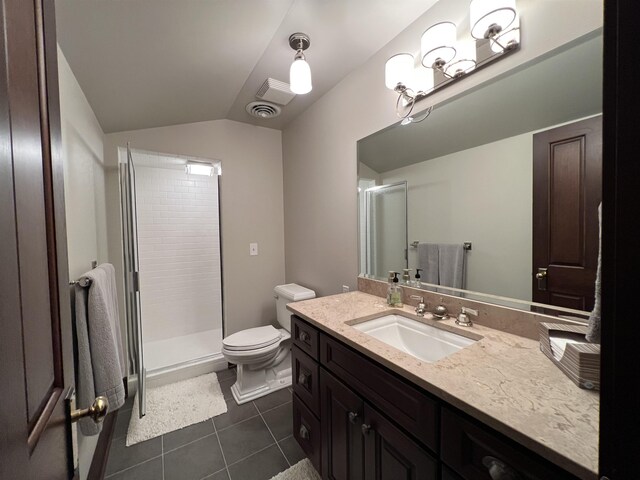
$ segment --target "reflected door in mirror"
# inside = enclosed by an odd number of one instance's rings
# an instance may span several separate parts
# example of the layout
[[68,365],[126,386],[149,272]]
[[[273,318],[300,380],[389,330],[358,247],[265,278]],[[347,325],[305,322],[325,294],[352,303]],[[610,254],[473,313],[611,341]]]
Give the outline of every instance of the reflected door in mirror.
[[598,206],[601,200],[602,142],[601,115],[592,118],[542,132],[534,135],[533,210],[533,261],[532,298],[536,302],[586,311],[593,309],[598,252]]

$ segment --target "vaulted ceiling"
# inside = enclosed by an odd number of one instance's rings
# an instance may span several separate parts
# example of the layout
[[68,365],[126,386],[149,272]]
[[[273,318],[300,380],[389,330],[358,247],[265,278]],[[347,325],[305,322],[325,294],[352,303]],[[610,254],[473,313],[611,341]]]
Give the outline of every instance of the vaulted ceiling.
[[[120,1],[89,0],[56,0],[59,44],[105,133],[225,118],[279,129],[285,126],[353,70],[357,68],[434,4],[435,0],[145,0]],[[288,73],[294,54],[288,44],[288,35],[299,31],[306,33],[311,37],[311,46],[305,53],[312,70],[313,90],[310,94],[296,96],[283,110],[281,116],[267,120],[252,117],[244,110],[267,77],[288,82]]]

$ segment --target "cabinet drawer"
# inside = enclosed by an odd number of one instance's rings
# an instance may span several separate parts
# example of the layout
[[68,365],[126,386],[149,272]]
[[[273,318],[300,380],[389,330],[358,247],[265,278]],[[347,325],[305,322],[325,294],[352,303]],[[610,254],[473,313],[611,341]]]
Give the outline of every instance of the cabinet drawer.
[[339,378],[365,398],[373,405],[393,420],[422,443],[437,452],[438,442],[438,405],[435,400],[402,380],[367,358],[322,333],[320,339],[320,355],[322,365],[332,372]]
[[315,415],[319,416],[320,412],[319,405],[319,364],[296,346],[294,345],[292,349],[292,376],[293,390],[298,396]]
[[315,467],[317,471],[321,473],[321,429],[319,421],[304,404],[297,395],[294,394],[292,406],[293,414],[293,431],[294,437],[302,449]]
[[293,343],[312,358],[318,361],[319,338],[319,334],[318,330],[302,320],[294,314],[291,319],[291,324],[293,339]]
[[482,427],[446,408],[442,408],[442,427],[441,456],[442,460],[465,480],[491,480],[495,478],[508,478],[532,480],[575,480],[573,476],[551,465],[545,460],[504,438],[500,434],[489,431],[487,427]]

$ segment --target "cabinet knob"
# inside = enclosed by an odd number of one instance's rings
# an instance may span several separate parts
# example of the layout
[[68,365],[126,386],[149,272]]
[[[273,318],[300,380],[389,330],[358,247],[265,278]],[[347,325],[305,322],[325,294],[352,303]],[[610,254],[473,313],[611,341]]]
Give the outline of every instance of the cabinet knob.
[[502,461],[492,456],[485,456],[482,460],[483,465],[485,466],[492,480],[523,480],[523,477],[511,467],[506,464]]
[[310,437],[310,433],[306,426],[305,425],[301,425],[299,430],[299,434],[302,439],[309,439]]
[[372,426],[367,424],[362,424],[361,429],[363,435],[368,435],[370,432],[372,428]]
[[299,334],[299,339],[304,342],[306,342],[310,340],[310,335],[305,331],[301,331]]
[[356,424],[359,416],[357,412],[349,412],[348,416],[350,424]]
[[298,383],[306,387],[308,384],[309,376],[306,374],[302,372],[299,375],[298,379]]

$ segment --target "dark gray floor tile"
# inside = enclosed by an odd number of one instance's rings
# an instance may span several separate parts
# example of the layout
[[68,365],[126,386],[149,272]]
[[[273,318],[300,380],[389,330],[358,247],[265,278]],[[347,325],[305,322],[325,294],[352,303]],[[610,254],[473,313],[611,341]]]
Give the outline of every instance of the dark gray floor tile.
[[206,420],[206,421],[191,425],[187,427],[168,433],[164,435],[164,451],[165,453],[188,443],[211,434],[215,432],[213,424],[211,420]]
[[234,463],[266,447],[274,442],[273,438],[269,432],[264,422],[260,416],[257,416],[237,424],[230,428],[225,429],[218,432],[223,451],[228,464]]
[[224,380],[231,379],[231,378],[236,379],[237,373],[237,369],[235,368],[229,368],[216,372],[217,377],[219,382]]
[[107,475],[120,471],[146,461],[162,454],[162,447],[161,438],[159,437],[139,443],[133,445],[129,447],[125,447],[126,436],[113,439],[110,450],[106,470]]
[[290,391],[286,388],[285,388],[260,398],[254,401],[257,408],[262,412],[272,409],[278,406],[288,402],[292,402],[292,395]]
[[284,439],[279,441],[278,443],[288,461],[290,465],[294,465],[306,457],[305,453],[301,448],[298,443],[293,436],[289,436]]
[[161,456],[156,458],[115,474],[112,476],[106,477],[110,480],[155,480],[162,479],[162,460]]
[[220,386],[225,400],[232,399],[233,399],[233,396],[230,389],[231,387],[236,381],[235,377],[231,378],[219,381]]
[[118,410],[118,414],[115,425],[114,429],[113,438],[117,438],[127,434],[129,424],[131,416],[131,410],[122,411],[124,410]]
[[230,478],[226,469],[223,470],[214,474],[210,476],[204,477],[206,478],[202,480],[229,480],[229,477]]
[[280,440],[293,434],[292,428],[293,420],[292,403],[290,402],[279,406],[262,414],[264,419],[276,440]]
[[217,430],[221,430],[235,424],[257,415],[259,414],[252,402],[246,403],[238,406],[234,399],[232,399],[227,401],[227,412],[213,418]]
[[287,469],[289,465],[276,444],[259,452],[243,460],[228,467],[231,480],[267,480]]
[[199,480],[208,475],[217,472],[225,467],[225,465],[218,441],[217,436],[213,434],[169,452],[164,455],[164,480]]

